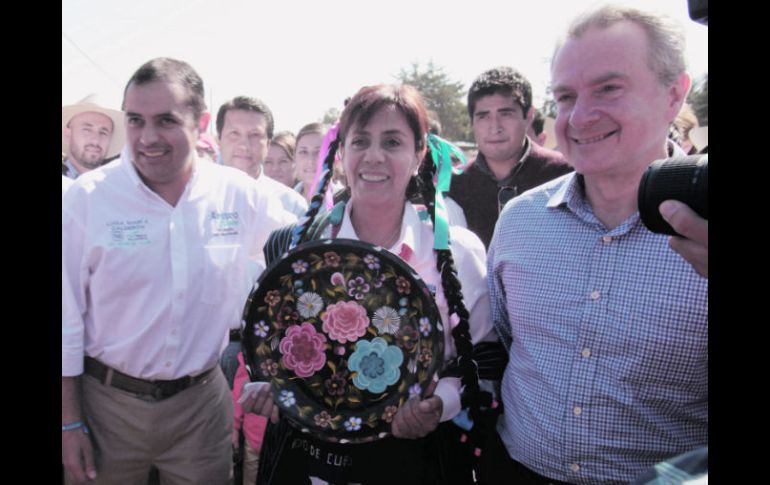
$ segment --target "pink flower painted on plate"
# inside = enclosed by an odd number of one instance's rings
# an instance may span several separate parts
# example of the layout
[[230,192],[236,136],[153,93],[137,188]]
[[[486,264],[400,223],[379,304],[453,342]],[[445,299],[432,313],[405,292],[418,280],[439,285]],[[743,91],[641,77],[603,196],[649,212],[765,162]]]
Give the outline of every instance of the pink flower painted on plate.
[[408,352],[410,352],[413,350],[419,339],[419,334],[413,327],[409,325],[405,325],[398,330],[395,335],[397,345]]
[[295,325],[288,328],[285,335],[280,341],[279,350],[283,354],[282,363],[288,369],[293,371],[299,377],[310,377],[324,366],[326,361],[325,347],[326,337],[322,334],[318,333],[312,324],[304,321],[300,326]]
[[330,378],[325,380],[324,383],[327,393],[331,396],[344,396],[347,386],[347,382],[348,372],[345,370],[341,370],[338,372],[336,372],[331,375]]
[[396,406],[392,405],[386,407],[381,417],[382,420],[388,423],[391,423],[398,409]]
[[328,413],[328,412],[324,410],[314,416],[315,425],[324,428],[328,427],[332,422],[332,417]]
[[281,296],[279,291],[277,290],[272,290],[267,293],[267,294],[264,299],[265,303],[266,303],[270,306],[273,306],[277,304],[281,301]]
[[334,252],[325,252],[324,255],[324,261],[326,266],[333,267],[338,267],[341,261],[341,260],[338,254]]
[[433,355],[431,349],[427,347],[422,347],[418,356],[418,360],[425,368],[429,367],[433,359]]
[[260,365],[263,376],[268,377],[272,376],[276,376],[278,371],[278,364],[271,359],[267,359],[267,360],[261,363]]
[[341,272],[336,272],[332,274],[330,281],[332,285],[337,286],[345,286],[345,279]]
[[396,280],[395,285],[396,283],[397,290],[400,294],[404,294],[408,295],[411,290],[411,285],[409,281],[405,278],[403,276],[399,276]]
[[321,318],[323,322],[322,329],[328,334],[330,338],[343,344],[347,342],[354,342],[365,334],[370,322],[365,308],[354,302],[338,302],[327,307],[326,312],[322,314]]

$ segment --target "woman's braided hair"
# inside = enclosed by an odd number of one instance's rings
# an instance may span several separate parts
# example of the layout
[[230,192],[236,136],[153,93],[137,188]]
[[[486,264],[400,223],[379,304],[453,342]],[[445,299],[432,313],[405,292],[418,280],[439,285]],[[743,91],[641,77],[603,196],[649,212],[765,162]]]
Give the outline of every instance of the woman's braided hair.
[[[469,313],[465,305],[462,290],[462,286],[457,273],[451,249],[435,249],[436,259],[436,267],[441,276],[442,286],[447,303],[449,315],[455,314],[459,320],[458,324],[451,330],[457,354],[456,367],[459,371],[464,388],[463,397],[463,403],[470,406],[470,417],[474,420],[478,407],[478,393],[479,389],[477,367],[472,357],[473,348],[470,331],[469,320]],[[433,182],[436,169],[430,149],[420,167],[418,175],[420,180],[423,201],[435,226],[435,186]]]

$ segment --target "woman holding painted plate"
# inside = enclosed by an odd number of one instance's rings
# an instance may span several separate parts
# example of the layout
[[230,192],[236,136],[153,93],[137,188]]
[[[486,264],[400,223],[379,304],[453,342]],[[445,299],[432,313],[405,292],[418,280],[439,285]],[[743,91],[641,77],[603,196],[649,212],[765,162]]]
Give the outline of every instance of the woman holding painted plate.
[[[263,358],[253,373],[262,380],[276,375],[278,366],[293,379],[308,378],[323,369],[328,377],[314,384],[334,403],[338,396],[379,396],[408,378],[401,370],[407,361],[416,368],[430,368],[434,350],[444,354],[436,383],[409,385],[409,397],[399,406],[386,406],[377,412],[389,431],[368,442],[344,439],[346,431],[353,437],[365,424],[356,416],[338,417],[332,441],[297,429],[297,419],[278,419],[290,409],[300,408],[295,393],[284,389],[275,397],[268,385],[249,393],[242,406],[279,423],[268,432],[260,461],[259,483],[310,483],[309,476],[335,483],[415,483],[444,480],[432,460],[438,428],[459,415],[462,408],[475,409],[478,386],[476,363],[471,359],[473,343],[497,339],[490,321],[486,281],[486,258],[483,243],[467,229],[448,225],[441,192],[447,190],[454,147],[428,132],[427,110],[418,92],[410,86],[377,85],[363,88],[347,103],[324,160],[323,179],[304,222],[271,238],[264,249],[269,261],[286,255],[288,233],[298,251],[308,247],[320,255],[287,261],[281,282],[289,297],[277,290],[269,292],[254,307],[277,309],[280,302],[291,300],[293,307],[275,317],[278,324],[260,321],[252,324]],[[351,191],[350,199],[319,215],[319,211],[337,151],[342,161]],[[435,297],[436,317],[417,315],[412,325],[404,326],[403,321],[420,302],[412,299],[423,285]],[[340,238],[370,243],[342,255],[318,249],[318,245]],[[335,414],[326,410],[300,416],[321,428],[329,424]],[[325,271],[322,286],[310,288],[303,276],[310,270]],[[324,351],[344,353],[347,369],[339,369],[324,355]],[[358,274],[335,271],[336,265],[348,262],[364,268]],[[419,277],[397,276],[399,263]],[[423,338],[439,336],[435,346],[420,345]],[[409,203],[418,190],[424,206]],[[326,296],[341,295],[335,304],[325,301]],[[286,329],[271,340],[269,335],[276,328]],[[385,295],[384,285],[391,285],[393,297]],[[372,246],[392,253],[367,250]],[[264,358],[271,351],[278,360]],[[281,319],[293,324],[282,327]]]

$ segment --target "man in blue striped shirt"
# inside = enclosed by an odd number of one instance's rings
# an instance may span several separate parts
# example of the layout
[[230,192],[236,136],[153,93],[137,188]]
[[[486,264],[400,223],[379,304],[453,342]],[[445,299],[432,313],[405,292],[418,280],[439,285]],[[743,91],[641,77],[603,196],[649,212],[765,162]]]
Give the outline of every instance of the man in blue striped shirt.
[[671,247],[680,248],[682,240],[652,233],[641,223],[637,207],[637,191],[642,174],[652,161],[670,156],[677,147],[667,144],[667,131],[685,99],[691,82],[684,67],[684,36],[680,28],[661,17],[626,8],[605,7],[577,19],[552,60],[552,86],[558,109],[556,132],[559,146],[576,170],[510,200],[501,214],[488,252],[488,273],[493,319],[510,357],[502,383],[504,413],[497,426],[503,448],[485,450],[498,472],[498,483],[627,483],[658,462],[707,444],[708,380],[707,240],[684,242],[700,246],[696,256],[685,250],[689,259],[705,258],[705,268],[698,271]]

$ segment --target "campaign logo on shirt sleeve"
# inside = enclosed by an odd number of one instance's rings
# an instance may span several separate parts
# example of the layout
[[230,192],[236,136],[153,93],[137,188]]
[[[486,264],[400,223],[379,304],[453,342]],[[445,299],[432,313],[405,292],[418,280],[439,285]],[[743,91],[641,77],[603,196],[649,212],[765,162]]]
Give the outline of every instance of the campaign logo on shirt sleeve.
[[147,227],[148,223],[147,219],[140,218],[131,220],[114,220],[106,223],[109,231],[109,247],[131,247],[144,246],[151,243],[148,233]]
[[212,237],[225,236],[234,236],[239,234],[240,220],[238,211],[230,212],[223,212],[211,211],[210,216],[212,232]]

